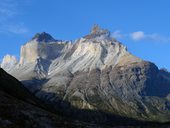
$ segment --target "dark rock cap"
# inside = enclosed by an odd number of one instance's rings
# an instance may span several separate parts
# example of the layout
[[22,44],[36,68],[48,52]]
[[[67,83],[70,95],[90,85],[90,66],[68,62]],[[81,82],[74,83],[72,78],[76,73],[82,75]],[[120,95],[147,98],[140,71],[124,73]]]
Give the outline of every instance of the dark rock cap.
[[51,35],[45,32],[43,32],[41,33],[34,34],[36,35],[31,39],[34,40],[35,40],[39,42],[45,42],[56,41]]
[[103,35],[106,35],[104,36],[110,37],[110,32],[106,29],[101,28],[99,25],[94,25],[91,30],[90,32],[91,33],[87,35],[83,38],[89,39],[99,37]]

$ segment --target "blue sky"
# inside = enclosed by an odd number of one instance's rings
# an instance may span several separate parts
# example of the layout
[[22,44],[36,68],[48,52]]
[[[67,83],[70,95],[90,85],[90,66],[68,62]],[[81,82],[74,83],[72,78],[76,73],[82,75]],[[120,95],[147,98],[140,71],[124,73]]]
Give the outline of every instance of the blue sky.
[[0,0],[0,60],[6,54],[13,54],[19,57],[20,46],[29,40],[35,33],[44,31],[49,33],[57,39],[69,40],[73,40],[89,33],[90,29],[94,24],[98,24],[103,28],[109,29],[116,38],[128,47],[129,51],[135,55],[145,60],[149,60],[153,62],[159,66],[159,68],[164,67],[170,71],[170,7],[169,9],[170,1],[168,0]]

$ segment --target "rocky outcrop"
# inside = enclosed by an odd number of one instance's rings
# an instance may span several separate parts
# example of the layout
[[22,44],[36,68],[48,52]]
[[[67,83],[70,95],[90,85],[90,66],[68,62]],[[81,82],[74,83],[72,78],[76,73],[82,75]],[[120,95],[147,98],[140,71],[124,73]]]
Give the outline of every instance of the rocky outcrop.
[[41,33],[34,34],[36,35],[30,40],[34,41],[32,40],[39,42],[47,42],[45,43],[50,42],[54,42],[58,41],[56,40],[49,34],[45,32],[43,32]]
[[[47,39],[38,39],[34,38],[29,42],[24,45],[21,49],[20,65],[9,72],[23,82],[25,86],[29,89],[38,97],[50,104],[55,108],[63,111],[70,112],[72,107],[85,110],[92,110],[98,113],[102,112],[120,116],[128,117],[148,121],[158,121],[163,122],[170,121],[170,103],[169,99],[170,89],[170,75],[168,71],[160,70],[153,63],[145,61],[135,56],[128,52],[126,47],[111,36],[109,30],[102,29],[98,26],[94,26],[92,29],[90,34],[71,43],[60,41],[62,42],[53,42],[49,41],[45,42],[43,41]],[[106,121],[110,119],[103,116],[95,115],[96,119],[100,119],[100,121]],[[49,36],[43,36],[49,40]]]
[[18,61],[16,57],[12,55],[6,54],[8,55],[4,56],[3,61],[2,59],[1,67],[7,71],[11,70],[13,67],[17,65]]
[[109,37],[110,36],[110,32],[106,29],[99,28],[101,27],[97,25],[94,25],[91,30],[90,34],[87,35],[83,38],[90,39],[95,39],[97,38],[100,39],[98,38],[103,39],[101,38]]

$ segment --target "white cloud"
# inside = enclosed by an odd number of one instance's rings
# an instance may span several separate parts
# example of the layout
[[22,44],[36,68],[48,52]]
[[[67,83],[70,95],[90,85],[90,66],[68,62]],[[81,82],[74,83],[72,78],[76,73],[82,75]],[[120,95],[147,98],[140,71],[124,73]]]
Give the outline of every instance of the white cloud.
[[134,32],[130,34],[130,37],[134,40],[136,41],[141,40],[145,38],[145,35],[143,31],[136,31],[138,32]]
[[159,34],[156,33],[146,34],[142,31],[135,31],[137,32],[133,32],[130,34],[130,38],[135,41],[148,40],[148,41],[161,42],[170,42],[170,37],[163,36]]

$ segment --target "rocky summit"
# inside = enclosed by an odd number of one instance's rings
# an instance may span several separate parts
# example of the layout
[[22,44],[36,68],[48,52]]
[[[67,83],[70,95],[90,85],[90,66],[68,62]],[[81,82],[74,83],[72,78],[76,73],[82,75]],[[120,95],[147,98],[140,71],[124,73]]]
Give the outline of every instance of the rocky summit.
[[[109,123],[114,121],[114,118],[110,118],[110,116],[116,117],[115,116],[140,120],[141,121],[145,121],[166,122],[170,121],[170,73],[164,70],[160,70],[155,64],[141,59],[131,54],[124,45],[111,36],[109,31],[100,27],[95,25],[92,29],[90,33],[83,37],[74,41],[65,41],[55,40],[53,37],[46,33],[37,34],[28,42],[21,47],[21,53],[19,62],[16,63],[15,59],[9,59],[8,63],[12,63],[13,64],[3,69],[21,81],[27,89],[28,89],[36,96],[51,106],[56,110],[58,110],[65,114],[73,114],[80,119],[87,116],[90,121]],[[83,112],[87,110],[91,112]]]

